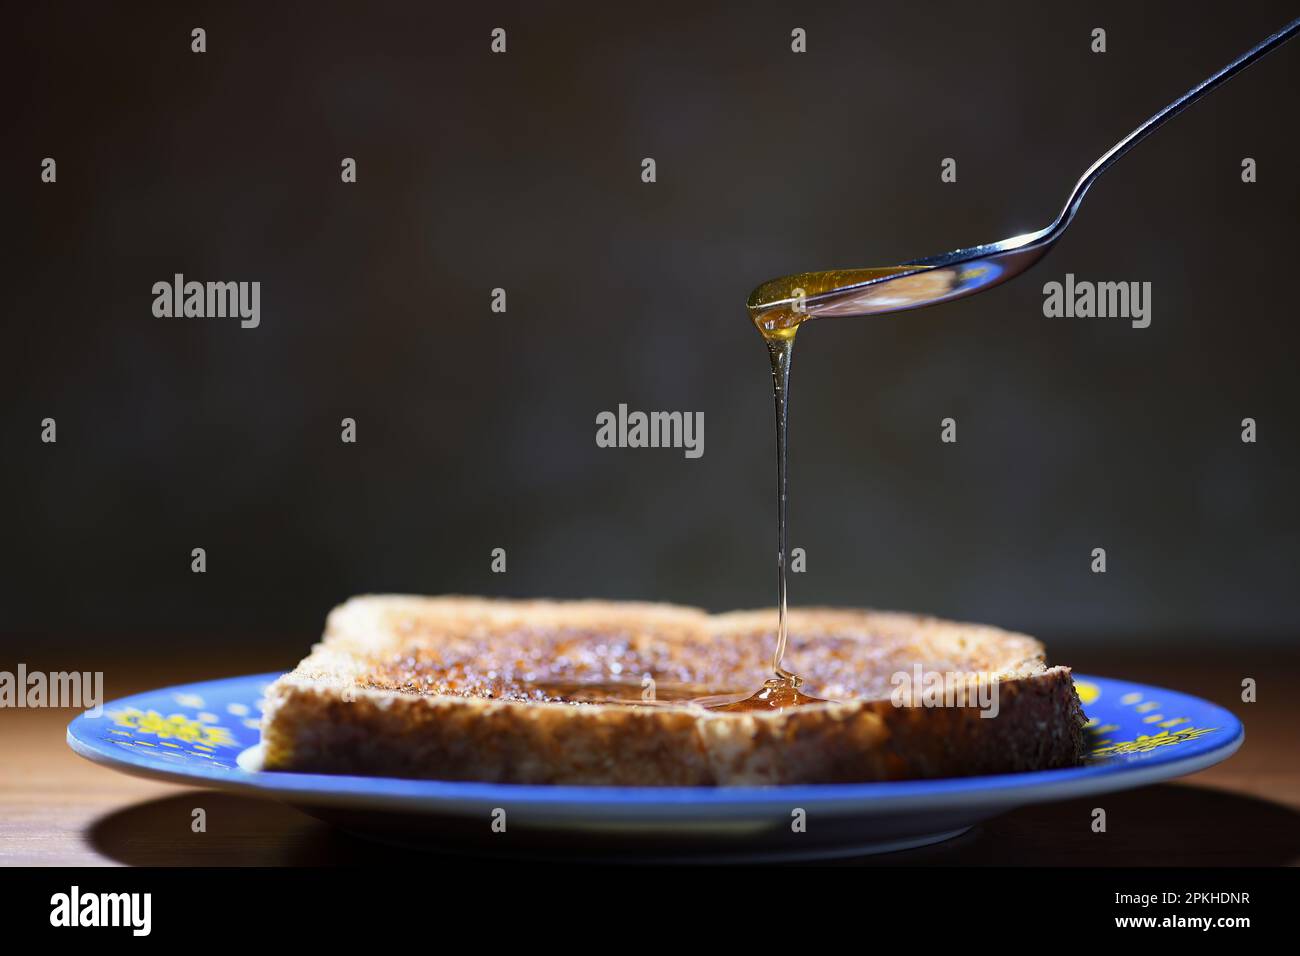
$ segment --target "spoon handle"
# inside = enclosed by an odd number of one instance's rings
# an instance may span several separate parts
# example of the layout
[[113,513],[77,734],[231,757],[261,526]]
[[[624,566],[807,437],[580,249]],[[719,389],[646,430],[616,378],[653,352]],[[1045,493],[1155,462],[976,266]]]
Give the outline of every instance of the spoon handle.
[[1300,32],[1300,18],[1297,18],[1182,95],[1149,118],[1106,152],[1086,171],[1075,186],[1065,206],[1048,232],[1057,232],[1069,224],[1088,189],[1099,176],[1135,145],[1172,118],[1213,90]]

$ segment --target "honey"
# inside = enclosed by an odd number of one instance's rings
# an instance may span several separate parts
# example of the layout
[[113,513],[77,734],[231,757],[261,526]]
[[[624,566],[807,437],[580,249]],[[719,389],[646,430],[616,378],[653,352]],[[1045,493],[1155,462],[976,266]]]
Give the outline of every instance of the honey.
[[[725,626],[704,637],[693,623],[681,633],[633,622],[625,628],[608,622],[592,627],[551,626],[522,621],[517,627],[468,628],[451,634],[440,622],[404,627],[405,641],[400,651],[360,659],[356,687],[428,696],[472,698],[493,701],[563,704],[571,706],[610,705],[645,708],[693,706],[728,712],[774,710],[814,701],[796,683],[773,677],[767,650],[775,647],[773,629],[759,617],[741,627]],[[909,630],[876,633],[871,666],[863,667],[860,636],[843,633],[834,621],[819,620],[790,637],[790,653],[798,658],[800,675],[826,699],[882,699],[891,693],[890,675],[915,663],[916,651]]]
[[[770,346],[774,340],[792,340],[799,327],[816,314],[816,308],[809,309],[808,300],[827,293],[907,273],[917,273],[917,278],[906,283],[909,289],[900,290],[898,281],[887,284],[891,294],[896,297],[901,291],[910,294],[935,284],[931,277],[924,275],[926,268],[913,265],[799,273],[763,282],[750,295],[747,305],[751,320]],[[863,292],[864,297],[874,293],[868,285]],[[876,290],[887,288],[877,285]]]
[[810,696],[799,690],[803,680],[792,674],[769,678],[758,691],[751,694],[720,694],[696,698],[695,703],[715,712],[750,712],[770,710],[780,710],[811,703],[825,703],[823,699]]
[[769,351],[776,416],[776,463],[778,547],[777,640],[771,664],[773,675],[757,692],[748,696],[717,696],[697,701],[708,708],[724,712],[775,710],[825,701],[801,692],[802,679],[783,665],[788,642],[788,567],[789,555],[787,513],[788,489],[788,399],[791,363],[796,333],[815,314],[808,306],[808,300],[838,290],[871,283],[877,280],[913,272],[917,279],[896,280],[888,285],[909,281],[918,286],[929,282],[922,266],[899,266],[798,273],[764,282],[751,293],[747,305],[751,321],[763,337]]

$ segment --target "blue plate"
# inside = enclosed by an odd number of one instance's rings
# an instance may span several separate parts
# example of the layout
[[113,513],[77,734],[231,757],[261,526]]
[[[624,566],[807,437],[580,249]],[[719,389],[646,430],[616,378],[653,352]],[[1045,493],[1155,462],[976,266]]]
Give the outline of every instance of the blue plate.
[[518,785],[266,772],[258,769],[260,700],[266,687],[278,674],[260,674],[154,690],[106,704],[102,716],[79,715],[68,727],[68,744],[81,756],[127,773],[281,800],[363,835],[395,842],[509,855],[556,852],[570,855],[694,856],[756,858],[823,857],[902,849],[952,837],[979,822],[1017,806],[1127,789],[1192,773],[1228,758],[1244,740],[1244,727],[1229,711],[1203,700],[1170,690],[1111,679],[1076,675],[1076,686],[1089,716],[1090,756],[1085,766],[1056,770],[936,780],[746,788],[641,788]]

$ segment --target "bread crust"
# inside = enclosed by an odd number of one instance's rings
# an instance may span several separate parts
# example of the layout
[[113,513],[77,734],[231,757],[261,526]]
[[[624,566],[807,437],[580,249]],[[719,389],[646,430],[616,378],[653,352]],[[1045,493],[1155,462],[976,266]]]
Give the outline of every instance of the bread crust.
[[[750,680],[749,667],[762,674],[763,643],[773,629],[774,611],[749,611],[718,615],[672,605],[607,602],[508,601],[461,597],[370,596],[353,599],[331,612],[323,640],[299,666],[268,688],[263,719],[264,766],[267,770],[538,784],[657,786],[725,786],[896,780],[1010,772],[1076,765],[1081,760],[1085,719],[1067,667],[1046,668],[1041,644],[1027,635],[909,615],[816,607],[790,614],[795,670],[820,675],[820,687],[852,691],[831,701],[773,712],[718,713],[684,701],[653,706],[512,698],[518,691],[495,676],[448,682],[478,656],[489,657],[495,675],[511,666],[498,660],[500,647],[552,645],[566,659],[595,654],[583,677],[612,668],[609,646],[658,679],[700,678],[701,685]],[[888,695],[890,673],[873,673],[871,668],[896,669],[910,659],[932,671],[984,672],[979,681],[996,684],[998,716],[986,718],[973,706],[896,706]]]

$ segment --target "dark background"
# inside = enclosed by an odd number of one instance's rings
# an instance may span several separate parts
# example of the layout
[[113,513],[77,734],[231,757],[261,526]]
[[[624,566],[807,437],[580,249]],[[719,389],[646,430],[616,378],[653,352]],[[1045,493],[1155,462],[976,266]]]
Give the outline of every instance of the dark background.
[[[7,314],[0,343],[3,523],[0,614],[8,661],[75,647],[166,648],[218,634],[224,646],[279,643],[292,660],[335,602],[367,590],[660,599],[721,609],[770,603],[774,595],[773,423],[766,353],[742,306],[760,280],[806,269],[893,263],[1046,225],[1083,169],[1139,121],[1294,16],[1294,4],[871,4],[830,4],[49,4],[7,15],[4,168]],[[792,601],[911,609],[1027,630],[1054,642],[1168,649],[1253,643],[1292,655],[1297,621],[1297,306],[1289,294],[1296,257],[1299,43],[1283,48],[1160,132],[1101,178],[1060,246],[1027,276],[975,298],[895,317],[818,323],[801,334],[793,369],[791,544],[808,550],[808,572],[792,579]],[[1069,272],[1082,279],[1151,281],[1155,316],[1145,331],[1122,320],[1043,318],[1041,285]],[[262,327],[243,331],[235,319],[155,319],[151,285],[178,272],[190,279],[262,281]],[[705,412],[705,454],[595,447],[595,415],[623,402],[635,409]],[[508,29],[509,53],[488,53],[494,26]],[[340,418],[357,418],[359,443],[340,443]],[[1107,548],[1109,573],[1089,573],[1091,548]],[[939,442],[940,419],[958,420],[958,445]],[[342,157],[358,159],[359,183],[339,182]],[[42,157],[58,159],[58,184],[39,182]],[[489,572],[492,548],[508,549],[508,574]],[[208,29],[208,53],[190,53],[192,27]],[[191,548],[207,548],[208,573],[190,573]],[[1092,27],[1108,30],[1108,53],[1089,52]],[[808,30],[808,54],[789,52],[794,26]],[[1239,441],[1244,416],[1258,419],[1258,444]],[[940,183],[942,158],[958,159],[958,183]],[[508,289],[508,313],[488,310],[494,286]],[[39,441],[45,416],[58,419],[58,444]],[[1244,156],[1258,160],[1259,182],[1240,182]],[[639,181],[645,156],[657,159],[658,183]]]

